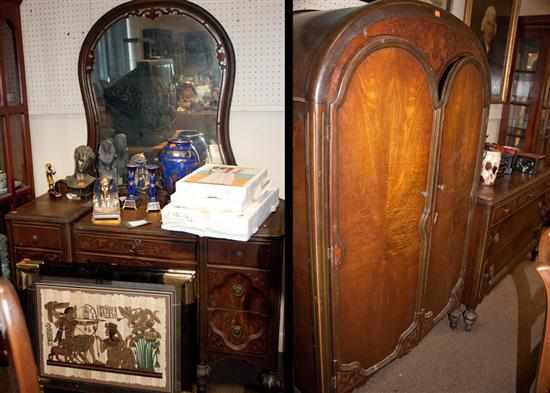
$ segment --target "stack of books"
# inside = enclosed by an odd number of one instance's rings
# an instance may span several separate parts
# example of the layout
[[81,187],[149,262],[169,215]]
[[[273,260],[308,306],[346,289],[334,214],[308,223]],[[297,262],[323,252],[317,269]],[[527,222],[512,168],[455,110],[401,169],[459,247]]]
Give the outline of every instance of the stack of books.
[[161,210],[162,228],[167,230],[188,232],[196,235],[235,240],[246,241],[255,233],[271,213],[275,211],[279,203],[278,190],[271,187],[271,182],[265,169],[259,169],[225,165],[205,165],[176,182],[176,190],[171,196],[171,202]]

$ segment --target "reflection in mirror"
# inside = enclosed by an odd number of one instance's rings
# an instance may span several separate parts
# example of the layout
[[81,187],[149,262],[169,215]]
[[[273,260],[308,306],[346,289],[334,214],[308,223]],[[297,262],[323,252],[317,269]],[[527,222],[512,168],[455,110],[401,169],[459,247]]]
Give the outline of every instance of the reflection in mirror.
[[154,161],[168,140],[177,136],[181,130],[196,130],[202,133],[208,145],[217,144],[217,119],[223,74],[223,56],[219,56],[215,40],[202,24],[185,15],[160,15],[153,19],[147,17],[130,15],[119,20],[108,28],[100,37],[94,50],[95,60],[91,78],[99,119],[99,143],[110,137],[114,140],[117,134],[126,134],[129,157],[137,153],[145,153],[148,159]]

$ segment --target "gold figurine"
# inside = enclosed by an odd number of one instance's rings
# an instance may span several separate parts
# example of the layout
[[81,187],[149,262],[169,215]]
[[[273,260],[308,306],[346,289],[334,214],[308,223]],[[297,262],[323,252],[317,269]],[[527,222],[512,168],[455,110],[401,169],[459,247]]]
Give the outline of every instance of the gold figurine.
[[55,190],[55,181],[54,176],[56,172],[53,167],[53,164],[49,162],[48,161],[45,165],[46,171],[46,175],[48,186],[48,191],[49,195],[57,198],[61,196],[63,196]]

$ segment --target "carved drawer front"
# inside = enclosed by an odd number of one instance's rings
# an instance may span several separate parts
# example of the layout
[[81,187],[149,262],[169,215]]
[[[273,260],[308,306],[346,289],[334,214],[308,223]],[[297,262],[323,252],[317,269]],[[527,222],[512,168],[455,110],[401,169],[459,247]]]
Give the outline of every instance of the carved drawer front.
[[256,312],[268,315],[273,312],[271,302],[270,290],[268,281],[269,277],[267,273],[256,271],[247,272],[241,271],[229,271],[217,269],[208,269],[208,306],[212,308],[221,308]]
[[488,250],[496,249],[504,247],[511,243],[516,243],[518,238],[525,232],[530,230],[542,224],[542,218],[538,204],[541,199],[518,210],[511,216],[497,225],[491,228],[488,233],[487,244]]
[[28,258],[34,260],[38,260],[46,262],[59,263],[66,262],[62,251],[38,251],[33,249],[21,248],[16,248],[15,262],[19,262],[25,258]]
[[271,243],[240,242],[219,240],[208,240],[208,245],[207,256],[209,264],[233,265],[242,266],[246,266],[264,269],[269,269],[280,263],[282,251],[278,241]]
[[518,203],[518,207],[520,207],[532,201],[538,197],[542,192],[542,187],[532,187],[529,189],[517,199]]
[[78,233],[76,236],[76,249],[80,251],[107,254],[121,254],[127,256],[155,258],[179,260],[196,260],[196,242],[190,241],[156,240],[140,238],[112,237],[105,235],[82,234]]
[[517,199],[512,199],[501,204],[495,207],[493,210],[491,221],[491,224],[494,224],[511,215],[514,211],[517,205]]
[[258,314],[243,312],[215,310],[209,310],[207,344],[208,350],[234,353],[251,354],[261,355],[266,353],[268,348],[269,326],[269,319]]
[[13,224],[13,240],[16,247],[25,247],[49,249],[61,249],[63,244],[63,236],[61,228],[52,226],[36,226],[20,224]]
[[497,273],[503,267],[520,252],[524,252],[527,247],[537,240],[543,222],[538,204],[543,198],[534,201],[523,208],[518,210],[515,214],[490,230],[488,234],[487,245],[487,257]]

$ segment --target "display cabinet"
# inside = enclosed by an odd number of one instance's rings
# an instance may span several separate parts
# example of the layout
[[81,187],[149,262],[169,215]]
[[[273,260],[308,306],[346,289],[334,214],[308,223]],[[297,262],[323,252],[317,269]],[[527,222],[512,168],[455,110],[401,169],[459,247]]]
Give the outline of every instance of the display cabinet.
[[6,211],[34,198],[34,190],[27,100],[25,80],[20,15],[20,0],[0,0],[0,218],[0,231],[5,233],[3,216]]
[[550,142],[548,144],[550,124],[548,120],[550,112],[550,94],[549,90],[550,66],[548,59],[550,52],[550,16],[519,17],[518,33],[510,84],[511,85],[510,94],[507,102],[504,106],[500,134],[500,143],[518,148],[524,151],[545,154],[547,162],[550,162]]

